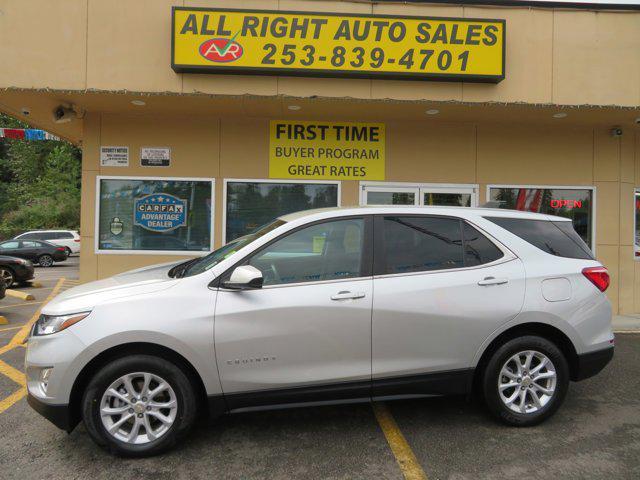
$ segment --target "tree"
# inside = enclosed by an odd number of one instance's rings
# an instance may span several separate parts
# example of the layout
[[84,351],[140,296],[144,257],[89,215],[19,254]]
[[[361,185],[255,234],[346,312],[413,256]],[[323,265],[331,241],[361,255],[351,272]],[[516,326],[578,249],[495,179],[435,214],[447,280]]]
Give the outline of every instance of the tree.
[[[67,229],[75,229],[79,228],[80,210],[81,162],[81,152],[76,146],[64,141],[34,141],[0,138],[0,238],[9,238],[25,230],[58,228]],[[25,124],[0,113],[0,128],[26,128]]]

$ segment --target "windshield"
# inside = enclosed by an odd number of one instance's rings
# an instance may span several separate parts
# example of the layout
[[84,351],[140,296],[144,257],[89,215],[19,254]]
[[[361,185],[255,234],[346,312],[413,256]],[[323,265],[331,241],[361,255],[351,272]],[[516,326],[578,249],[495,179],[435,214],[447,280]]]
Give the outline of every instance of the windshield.
[[249,244],[287,222],[277,219],[272,222],[260,227],[252,233],[236,239],[205,256],[196,258],[180,264],[172,268],[169,272],[169,277],[184,277],[196,275],[204,272],[210,269],[228,257]]

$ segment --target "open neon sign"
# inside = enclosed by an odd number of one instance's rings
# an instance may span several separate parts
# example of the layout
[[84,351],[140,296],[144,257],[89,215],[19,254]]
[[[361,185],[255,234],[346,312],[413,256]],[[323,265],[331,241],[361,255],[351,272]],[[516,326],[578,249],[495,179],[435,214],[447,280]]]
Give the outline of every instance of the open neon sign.
[[560,208],[564,207],[569,208],[582,208],[582,201],[580,200],[553,199],[552,199],[550,201],[550,206],[553,208]]

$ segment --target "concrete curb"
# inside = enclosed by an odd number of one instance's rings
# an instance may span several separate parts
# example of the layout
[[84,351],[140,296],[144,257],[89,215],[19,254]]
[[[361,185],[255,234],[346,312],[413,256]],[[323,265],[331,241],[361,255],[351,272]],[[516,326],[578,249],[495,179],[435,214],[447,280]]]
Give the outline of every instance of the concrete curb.
[[15,290],[9,289],[6,290],[6,295],[9,296],[21,299],[21,300],[28,301],[35,300],[35,298],[33,295],[23,292]]
[[612,322],[612,326],[614,331],[618,333],[630,332],[640,332],[640,316],[630,315],[618,315],[613,317]]

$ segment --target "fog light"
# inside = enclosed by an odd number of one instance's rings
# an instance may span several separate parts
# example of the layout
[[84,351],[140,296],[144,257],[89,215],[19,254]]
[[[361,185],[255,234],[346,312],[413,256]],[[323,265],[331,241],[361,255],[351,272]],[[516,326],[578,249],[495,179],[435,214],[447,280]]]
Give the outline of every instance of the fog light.
[[41,369],[40,376],[40,387],[43,393],[46,394],[48,386],[50,375],[53,369],[52,367],[48,368],[45,368]]

